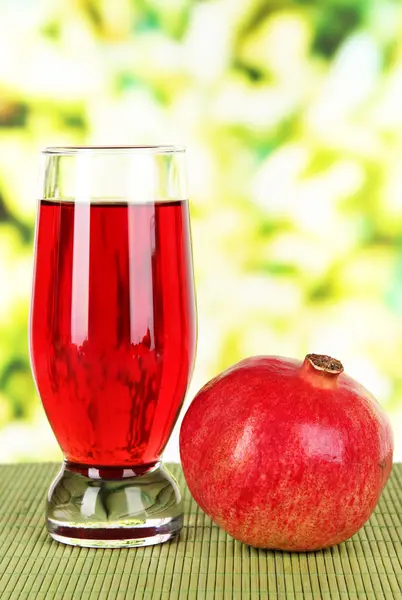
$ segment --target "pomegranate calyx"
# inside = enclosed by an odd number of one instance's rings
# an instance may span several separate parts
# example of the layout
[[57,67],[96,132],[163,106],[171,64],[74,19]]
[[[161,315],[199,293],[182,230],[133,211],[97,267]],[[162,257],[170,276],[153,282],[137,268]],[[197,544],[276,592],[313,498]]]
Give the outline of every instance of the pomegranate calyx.
[[336,387],[338,377],[344,370],[342,363],[338,360],[326,355],[314,354],[307,354],[300,370],[300,376],[316,388],[333,389]]
[[330,374],[339,374],[343,372],[344,368],[341,362],[338,360],[326,355],[315,354],[311,353],[306,355],[306,358],[314,368],[319,371],[323,371]]

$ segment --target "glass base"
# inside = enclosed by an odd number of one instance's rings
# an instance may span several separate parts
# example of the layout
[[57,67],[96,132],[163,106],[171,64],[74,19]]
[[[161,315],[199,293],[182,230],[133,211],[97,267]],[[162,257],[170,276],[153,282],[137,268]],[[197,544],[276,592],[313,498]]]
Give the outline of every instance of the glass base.
[[50,489],[48,495],[46,521],[48,532],[55,541],[76,546],[103,548],[140,547],[166,542],[179,533],[183,524],[183,516],[180,493],[174,478],[160,463],[146,470],[110,467],[98,468],[65,462]]

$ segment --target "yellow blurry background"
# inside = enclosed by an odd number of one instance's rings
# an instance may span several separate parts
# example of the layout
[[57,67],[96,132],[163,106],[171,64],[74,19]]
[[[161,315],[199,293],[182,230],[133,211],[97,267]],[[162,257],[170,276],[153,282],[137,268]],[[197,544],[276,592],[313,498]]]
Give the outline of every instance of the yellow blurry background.
[[[250,354],[278,354],[302,358],[308,351],[332,354],[343,361],[345,369],[373,392],[390,415],[395,431],[397,460],[402,460],[402,4],[391,0],[262,1],[253,0],[2,0],[0,4],[0,460],[56,459],[61,456],[34,389],[29,366],[27,335],[39,149],[45,145],[178,143],[187,145],[199,322],[198,357],[186,405],[200,386],[219,371]],[[177,429],[167,449],[167,458],[177,458]]]

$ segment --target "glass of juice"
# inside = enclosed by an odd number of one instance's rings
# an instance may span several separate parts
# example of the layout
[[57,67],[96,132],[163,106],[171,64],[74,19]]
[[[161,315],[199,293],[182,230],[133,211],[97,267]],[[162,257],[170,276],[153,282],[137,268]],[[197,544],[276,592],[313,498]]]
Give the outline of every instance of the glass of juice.
[[181,530],[183,519],[180,492],[174,479],[161,462],[161,454],[170,436],[182,405],[192,371],[196,344],[196,317],[184,147],[173,146],[145,146],[141,147],[53,147],[43,151],[43,181],[37,214],[33,287],[30,320],[30,352],[33,375],[48,419],[65,457],[62,467],[48,492],[46,522],[49,533],[56,541],[86,547],[122,547],[151,545],[167,541]]

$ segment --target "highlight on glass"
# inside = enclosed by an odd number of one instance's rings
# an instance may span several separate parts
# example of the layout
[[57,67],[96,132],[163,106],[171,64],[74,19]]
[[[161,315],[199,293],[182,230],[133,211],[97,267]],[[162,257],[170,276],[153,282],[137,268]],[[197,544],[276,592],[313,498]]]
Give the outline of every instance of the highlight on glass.
[[37,212],[34,272],[30,319],[30,352],[33,375],[48,419],[65,457],[61,470],[49,490],[46,519],[48,531],[55,540],[69,544],[93,547],[143,546],[167,541],[181,530],[183,519],[180,492],[175,481],[160,460],[183,402],[193,367],[196,342],[196,320],[189,213],[184,148],[172,146],[145,147],[81,147],[49,148],[44,151],[43,186]]

